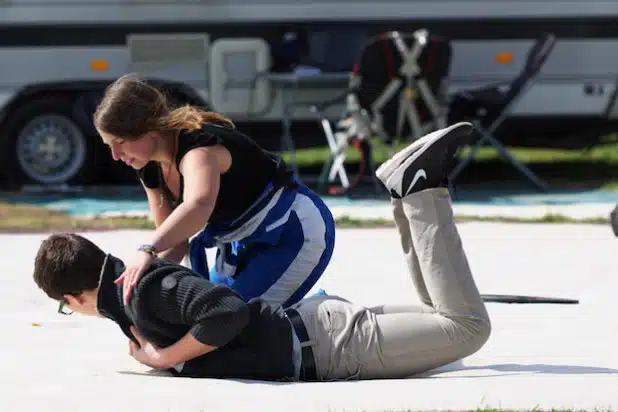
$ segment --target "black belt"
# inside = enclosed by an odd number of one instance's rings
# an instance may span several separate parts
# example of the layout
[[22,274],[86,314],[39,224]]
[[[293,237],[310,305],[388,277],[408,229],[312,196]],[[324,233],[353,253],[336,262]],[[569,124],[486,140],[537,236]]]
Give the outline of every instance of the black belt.
[[291,323],[301,344],[301,356],[300,381],[317,381],[317,376],[315,360],[311,346],[302,346],[302,343],[310,341],[308,334],[301,317],[295,309],[289,308],[285,310],[285,312]]

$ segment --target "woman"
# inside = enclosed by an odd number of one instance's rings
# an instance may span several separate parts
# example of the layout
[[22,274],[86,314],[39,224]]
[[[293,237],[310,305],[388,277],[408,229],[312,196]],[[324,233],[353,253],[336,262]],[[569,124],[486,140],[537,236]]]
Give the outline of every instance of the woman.
[[[261,297],[275,306],[288,306],[298,301],[311,289],[323,272],[331,258],[335,239],[334,219],[328,208],[317,195],[295,179],[280,157],[262,149],[250,138],[237,131],[230,120],[216,113],[203,111],[189,105],[171,111],[162,92],[133,75],[125,75],[109,86],[94,115],[94,124],[104,143],[109,146],[114,160],[121,160],[135,169],[145,190],[156,228],[148,243],[139,246],[117,283],[123,282],[125,303],[133,287],[156,255],[179,263],[188,252],[193,269],[213,281],[232,287],[246,300]],[[209,247],[217,247],[216,261],[209,274],[205,250]]]

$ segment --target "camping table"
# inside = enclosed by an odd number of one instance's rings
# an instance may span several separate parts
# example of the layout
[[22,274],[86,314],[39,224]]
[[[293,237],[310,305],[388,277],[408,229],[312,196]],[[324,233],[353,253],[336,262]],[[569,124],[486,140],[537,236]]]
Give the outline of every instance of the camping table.
[[339,72],[335,73],[304,74],[286,73],[268,73],[265,77],[269,79],[273,85],[281,90],[282,102],[283,109],[282,122],[283,129],[281,137],[281,150],[290,152],[290,163],[295,175],[298,176],[298,169],[295,156],[295,147],[291,133],[291,126],[293,109],[299,107],[309,107],[313,105],[321,103],[321,101],[295,101],[295,95],[300,88],[320,88],[335,87],[344,89],[348,87],[350,76],[350,72]]

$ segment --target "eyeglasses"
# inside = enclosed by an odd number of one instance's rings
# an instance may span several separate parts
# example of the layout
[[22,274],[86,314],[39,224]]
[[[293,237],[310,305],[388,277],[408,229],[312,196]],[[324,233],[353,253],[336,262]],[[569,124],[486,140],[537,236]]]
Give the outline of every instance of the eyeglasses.
[[58,311],[59,314],[65,315],[69,315],[73,314],[73,312],[68,306],[68,301],[67,303],[66,299],[62,299],[59,304]]

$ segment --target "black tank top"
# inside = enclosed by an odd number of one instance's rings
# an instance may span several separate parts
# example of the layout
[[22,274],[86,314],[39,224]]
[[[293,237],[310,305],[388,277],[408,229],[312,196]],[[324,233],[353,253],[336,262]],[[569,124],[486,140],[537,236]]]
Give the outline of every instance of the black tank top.
[[[207,124],[197,131],[182,130],[178,139],[178,148],[176,158],[176,166],[179,170],[180,162],[186,153],[195,148],[211,146],[222,144],[231,154],[231,168],[221,176],[219,191],[215,206],[208,223],[222,223],[227,222],[237,217],[248,209],[259,197],[271,181],[275,187],[280,187],[293,184],[292,173],[279,155],[265,150],[256,144],[251,138],[236,130],[228,127]],[[168,198],[173,208],[177,207],[183,200],[183,177],[180,173],[180,185],[179,198],[174,201],[172,193],[164,182],[161,166],[158,162],[151,161],[143,168],[137,171],[138,176],[147,188],[161,188]]]

